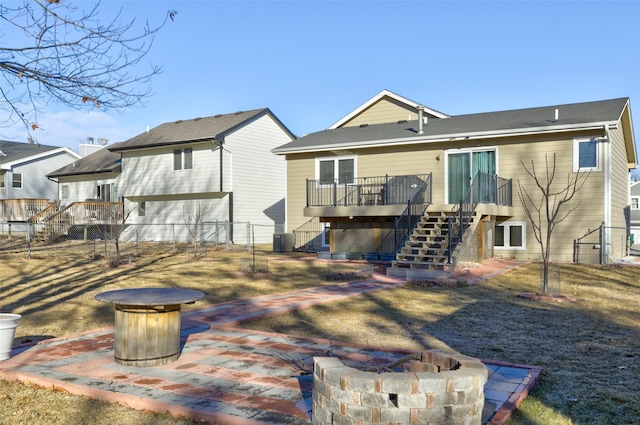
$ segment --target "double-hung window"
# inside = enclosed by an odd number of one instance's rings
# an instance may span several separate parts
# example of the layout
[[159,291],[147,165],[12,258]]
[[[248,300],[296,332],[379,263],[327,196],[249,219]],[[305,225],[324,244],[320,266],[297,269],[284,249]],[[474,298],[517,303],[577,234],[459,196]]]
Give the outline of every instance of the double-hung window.
[[526,248],[526,227],[524,222],[506,222],[495,227],[494,244],[494,249],[525,250]]
[[173,160],[174,170],[189,169],[193,169],[193,152],[192,148],[185,148],[183,149],[175,149],[173,152]]
[[320,184],[332,184],[335,182],[341,184],[350,184],[354,182],[355,174],[355,157],[336,157],[332,158],[318,158],[316,164],[316,177]]
[[13,173],[13,180],[12,187],[15,188],[20,189],[23,187],[23,183],[22,174],[20,173]]
[[582,138],[574,139],[573,144],[573,172],[594,171],[600,171],[600,149],[598,141],[598,138],[592,137],[594,138]]

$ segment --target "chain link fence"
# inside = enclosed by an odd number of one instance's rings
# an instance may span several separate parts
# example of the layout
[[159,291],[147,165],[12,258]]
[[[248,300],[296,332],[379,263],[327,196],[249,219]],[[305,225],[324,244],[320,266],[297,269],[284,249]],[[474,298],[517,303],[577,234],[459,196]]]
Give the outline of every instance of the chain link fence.
[[574,240],[573,259],[575,263],[596,264],[611,264],[623,259],[630,254],[630,234],[629,229],[621,227],[608,227],[603,224],[598,228],[587,231],[582,237]]
[[179,224],[115,224],[101,223],[71,226],[63,231],[55,224],[27,223],[0,223],[0,253],[25,253],[27,257],[35,256],[56,257],[54,256],[109,257],[116,257],[118,249],[124,262],[132,257],[149,254],[184,252],[200,256],[206,255],[210,250],[251,250],[253,245],[271,243],[274,233],[282,232],[282,226],[263,225],[244,222],[217,221],[199,223],[197,230],[193,225]]

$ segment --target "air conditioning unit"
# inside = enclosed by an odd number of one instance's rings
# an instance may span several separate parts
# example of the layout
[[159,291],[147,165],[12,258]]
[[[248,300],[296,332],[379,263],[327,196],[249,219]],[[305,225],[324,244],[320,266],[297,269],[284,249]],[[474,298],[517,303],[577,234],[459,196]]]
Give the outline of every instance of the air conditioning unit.
[[273,236],[273,252],[290,252],[294,251],[295,245],[295,235],[292,233],[275,233]]

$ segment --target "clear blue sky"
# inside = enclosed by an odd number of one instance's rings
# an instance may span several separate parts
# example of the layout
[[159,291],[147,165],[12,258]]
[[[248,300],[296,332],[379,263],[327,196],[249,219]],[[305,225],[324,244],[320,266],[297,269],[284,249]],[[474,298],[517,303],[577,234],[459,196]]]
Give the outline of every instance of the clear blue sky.
[[[169,22],[157,37],[149,59],[165,71],[151,82],[154,94],[143,107],[120,112],[98,110],[88,114],[50,105],[34,135],[40,144],[68,146],[76,150],[85,137],[107,138],[113,143],[127,139],[164,122],[267,107],[297,136],[324,129],[385,88],[441,112],[453,115],[616,98],[629,96],[636,119],[636,135],[640,126],[640,1],[294,1],[128,1],[102,0],[105,16],[122,7],[124,16],[159,23],[170,8],[179,11],[174,22]],[[19,126],[2,130],[2,138],[26,139],[26,131]]]

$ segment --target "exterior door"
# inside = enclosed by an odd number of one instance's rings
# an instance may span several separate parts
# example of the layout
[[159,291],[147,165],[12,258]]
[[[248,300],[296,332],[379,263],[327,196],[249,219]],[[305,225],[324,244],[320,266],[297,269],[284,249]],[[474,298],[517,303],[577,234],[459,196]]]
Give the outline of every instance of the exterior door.
[[451,153],[447,155],[447,161],[448,171],[447,175],[448,181],[448,203],[458,203],[466,196],[471,184],[472,179],[478,172],[482,172],[492,176],[496,174],[496,150],[479,150]]

